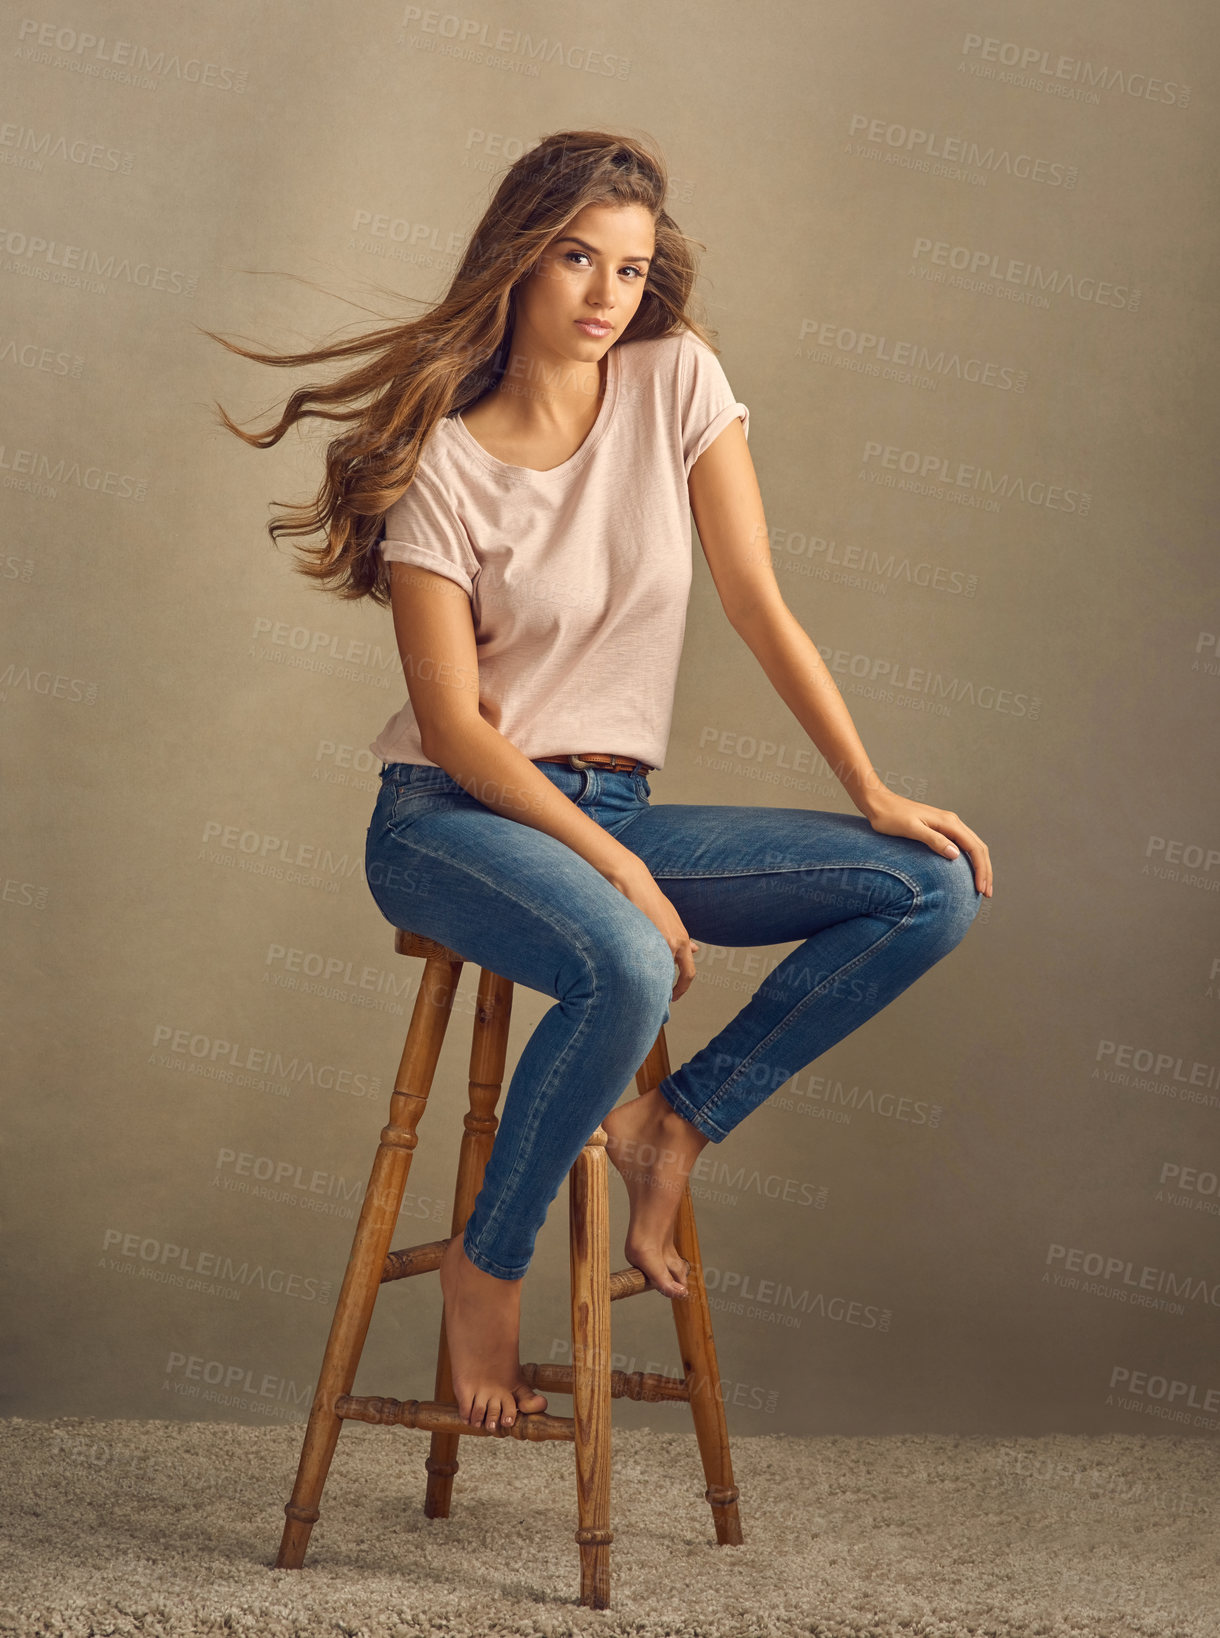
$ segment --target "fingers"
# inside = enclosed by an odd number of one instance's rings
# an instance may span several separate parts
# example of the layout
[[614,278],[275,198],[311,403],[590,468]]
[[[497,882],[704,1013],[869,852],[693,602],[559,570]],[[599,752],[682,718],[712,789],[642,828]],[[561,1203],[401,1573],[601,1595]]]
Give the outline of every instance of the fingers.
[[671,951],[677,975],[670,999],[675,1001],[684,993],[696,975],[693,952],[700,948],[699,944],[691,939],[672,904],[659,887],[652,876],[645,869],[642,883],[621,890],[647,915],[665,939]]
[[693,953],[700,946],[685,936],[679,943],[674,951],[675,961],[679,975],[670,999],[676,1001],[685,992],[696,975],[696,968]]
[[945,812],[935,826],[928,824],[935,837],[935,849],[948,857],[956,857],[958,847],[969,855],[973,868],[976,889],[986,896],[993,896],[994,875],[989,850],[981,838],[954,813]]
[[987,896],[992,896],[994,879],[989,850],[979,837],[967,827],[962,826],[966,837],[963,847],[970,857],[974,868],[976,890]]
[[976,890],[987,897],[993,894],[994,878],[989,851],[982,839],[951,810],[938,809],[894,795],[887,803],[870,811],[868,817],[871,826],[882,834],[908,836],[921,841],[942,856],[953,859],[963,850],[969,855],[972,865]]

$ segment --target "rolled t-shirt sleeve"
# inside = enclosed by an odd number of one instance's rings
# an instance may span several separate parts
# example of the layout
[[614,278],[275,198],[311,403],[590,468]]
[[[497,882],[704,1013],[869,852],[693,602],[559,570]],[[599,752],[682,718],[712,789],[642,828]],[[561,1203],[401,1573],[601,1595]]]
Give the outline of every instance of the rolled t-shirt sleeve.
[[378,546],[385,560],[405,562],[447,576],[472,595],[479,564],[468,536],[442,483],[421,463],[411,484],[384,516],[385,532]]
[[747,438],[749,427],[749,411],[746,405],[736,399],[719,359],[709,346],[692,332],[687,332],[681,356],[680,389],[684,467],[688,478],[695,462],[734,418],[741,418]]

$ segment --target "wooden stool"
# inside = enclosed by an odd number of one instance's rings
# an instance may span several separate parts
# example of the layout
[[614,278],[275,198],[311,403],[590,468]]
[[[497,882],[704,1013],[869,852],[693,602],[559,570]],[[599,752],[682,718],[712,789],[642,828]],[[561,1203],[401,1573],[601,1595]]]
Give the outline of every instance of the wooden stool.
[[[646,1275],[632,1266],[610,1273],[606,1133],[599,1124],[569,1172],[572,1365],[525,1363],[522,1372],[532,1388],[572,1396],[573,1416],[519,1413],[511,1429],[474,1427],[462,1420],[455,1402],[444,1323],[440,1333],[434,1400],[402,1400],[351,1394],[380,1284],[437,1269],[448,1239],[392,1251],[390,1247],[417,1139],[416,1127],[426,1105],[464,959],[433,940],[396,928],[396,952],[425,958],[425,966],[394,1088],[328,1337],[275,1567],[301,1568],[342,1423],[346,1419],[432,1431],[424,1511],[429,1518],[448,1517],[460,1436],[573,1441],[575,1448],[582,1606],[609,1608],[611,1397],[690,1403],[718,1544],[742,1543],[724,1409],[689,1182],[680,1202],[673,1238],[678,1251],[690,1263],[689,1298],[671,1300],[684,1377],[611,1370],[610,1303],[646,1290]],[[460,1149],[451,1236],[463,1233],[477,1196],[498,1125],[496,1110],[503,1080],[514,984],[485,967],[480,974],[470,1063],[469,1102]],[[670,1071],[663,1027],[635,1079],[641,1093],[650,1090]]]

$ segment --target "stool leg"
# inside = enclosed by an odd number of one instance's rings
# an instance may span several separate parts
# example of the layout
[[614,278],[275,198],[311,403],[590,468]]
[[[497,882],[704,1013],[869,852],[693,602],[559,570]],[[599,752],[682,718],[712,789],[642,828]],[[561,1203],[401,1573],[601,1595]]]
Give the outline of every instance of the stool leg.
[[[679,1348],[706,1482],[705,1496],[710,1505],[718,1544],[741,1544],[743,1539],[737,1503],[739,1493],[733,1479],[726,1415],[722,1397],[709,1303],[704,1278],[689,1180],[683,1191],[675,1223],[674,1243],[678,1253],[692,1265],[687,1279],[688,1297],[671,1301]],[[637,1089],[642,1095],[660,1083],[671,1071],[663,1025],[652,1049],[637,1073]]]
[[351,1391],[401,1206],[417,1137],[415,1129],[425,1107],[447,1025],[462,964],[429,957],[421,981],[391,1099],[389,1121],[382,1131],[330,1330],[305,1435],[292,1497],[285,1507],[286,1521],[275,1567],[301,1568],[342,1423],[334,1408],[335,1400]]
[[[481,969],[470,1063],[469,1102],[460,1149],[451,1232],[452,1237],[461,1235],[474,1208],[499,1124],[496,1112],[504,1076],[514,983],[487,969]],[[431,1436],[430,1453],[425,1462],[428,1478],[424,1509],[426,1516],[439,1519],[449,1517],[453,1480],[457,1471],[460,1434],[436,1431]],[[454,1403],[454,1390],[444,1318],[440,1330],[434,1399],[445,1404]]]
[[672,1302],[680,1353],[707,1486],[705,1495],[711,1507],[718,1544],[741,1544],[743,1540],[737,1502],[739,1492],[733,1478],[725,1409],[723,1402],[708,1299],[704,1281],[692,1199],[688,1181],[679,1208],[673,1239],[679,1254],[692,1264],[687,1282],[689,1297]]
[[569,1172],[569,1192],[574,1434],[579,1522],[575,1537],[580,1549],[581,1569],[580,1604],[598,1609],[609,1608],[611,1530],[610,1526],[611,1430],[609,1230],[606,1135],[600,1124],[586,1143]]

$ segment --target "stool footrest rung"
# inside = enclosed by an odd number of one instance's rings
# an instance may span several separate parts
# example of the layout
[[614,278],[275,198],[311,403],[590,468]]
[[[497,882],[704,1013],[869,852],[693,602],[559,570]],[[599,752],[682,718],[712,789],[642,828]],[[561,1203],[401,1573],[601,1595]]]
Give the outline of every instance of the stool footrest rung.
[[[648,1402],[689,1401],[689,1389],[684,1379],[652,1373],[610,1370],[610,1396]],[[522,1374],[531,1387],[543,1392],[573,1393],[573,1370],[571,1366],[529,1362],[522,1365]]]
[[632,1266],[616,1271],[612,1271],[609,1278],[611,1302],[655,1288],[648,1285],[646,1276],[643,1271]]
[[[438,1269],[443,1253],[448,1242],[448,1238],[387,1252],[380,1283],[409,1277]],[[610,1301],[614,1301],[655,1288],[648,1285],[646,1276],[642,1270],[629,1266],[610,1274]]]
[[448,1242],[447,1238],[398,1250],[393,1250],[387,1253],[380,1278],[381,1283],[439,1269],[441,1257]]
[[574,1419],[541,1412],[531,1414],[520,1412],[512,1428],[497,1427],[494,1431],[481,1426],[472,1426],[461,1417],[456,1404],[433,1401],[401,1401],[388,1397],[341,1395],[335,1399],[334,1412],[338,1417],[389,1426],[397,1425],[447,1433],[487,1437],[510,1437],[527,1441],[574,1440]]

